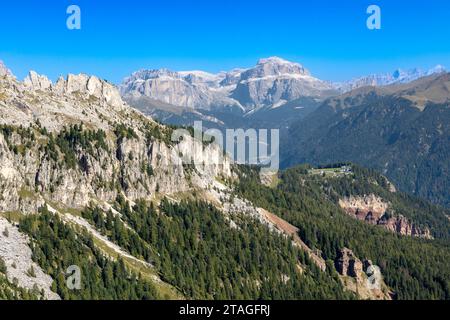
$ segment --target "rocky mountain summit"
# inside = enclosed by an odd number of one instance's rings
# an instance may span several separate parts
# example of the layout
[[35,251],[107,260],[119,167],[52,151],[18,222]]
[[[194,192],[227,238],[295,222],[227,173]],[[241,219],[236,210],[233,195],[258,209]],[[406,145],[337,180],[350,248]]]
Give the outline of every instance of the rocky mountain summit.
[[427,227],[423,230],[413,223],[412,223],[405,217],[401,215],[396,215],[391,209],[391,205],[383,200],[383,199],[372,194],[369,195],[345,198],[339,200],[339,204],[344,211],[351,216],[359,220],[375,225],[380,225],[391,231],[403,235],[431,239],[432,237],[429,229]]
[[311,76],[310,72],[301,65],[297,63],[290,62],[277,57],[266,58],[259,60],[256,66],[243,72],[240,77],[235,89],[232,91],[231,96],[245,106],[246,111],[250,111],[264,107],[269,107],[280,106],[285,103],[302,97],[322,97],[334,94],[332,84],[320,80]]

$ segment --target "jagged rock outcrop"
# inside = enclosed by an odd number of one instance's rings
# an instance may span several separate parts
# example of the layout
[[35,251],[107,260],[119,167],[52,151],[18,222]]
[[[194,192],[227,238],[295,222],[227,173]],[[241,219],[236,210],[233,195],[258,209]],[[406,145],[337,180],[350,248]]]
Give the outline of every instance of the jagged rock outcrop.
[[379,221],[378,224],[383,226],[389,230],[393,232],[400,233],[398,234],[428,239],[432,239],[431,231],[427,228],[420,228],[415,224],[410,222],[406,217],[400,215],[398,216],[389,218],[389,219],[384,218]]
[[28,76],[24,79],[24,85],[28,88],[32,89],[33,90],[46,90],[51,88],[52,84],[52,82],[45,76],[37,74],[35,71],[30,71]]
[[401,215],[395,215],[390,209],[390,204],[386,202],[381,198],[373,194],[363,196],[353,196],[339,200],[340,207],[349,215],[359,220],[364,221],[373,225],[380,225],[391,231],[403,235],[431,239],[432,237],[430,230],[427,228],[422,228],[411,222],[405,217]]
[[0,60],[0,76],[12,76],[12,72],[7,68],[3,62],[3,61]]
[[340,275],[353,277],[361,281],[362,277],[363,269],[363,265],[361,261],[356,257],[350,249],[344,247],[339,253],[338,257],[336,261],[336,269]]
[[341,281],[346,289],[353,292],[362,299],[379,300],[391,300],[392,298],[388,288],[383,279],[380,269],[376,266],[374,266],[371,260],[367,260],[361,261],[353,252],[353,251],[347,248],[343,248],[338,253],[335,263],[335,267],[340,276]]
[[247,69],[235,69],[229,72],[222,72],[215,75],[200,71],[174,72],[166,69],[154,70],[144,70],[136,72],[124,80],[121,86],[121,93],[128,102],[139,105],[139,98],[146,97],[172,105],[198,109],[213,110],[227,108],[248,112],[261,107],[269,107],[275,104],[279,104],[302,97],[322,97],[336,92],[331,84],[313,77],[304,67],[297,63],[290,62],[277,57],[271,57],[266,59],[260,59],[255,67]]
[[[106,202],[113,201],[121,189],[129,200],[150,199],[157,193],[170,194],[190,190],[193,182],[214,178],[218,175],[231,176],[230,162],[217,144],[206,145],[187,136],[180,141],[171,141],[171,131],[130,108],[122,101],[115,87],[95,77],[84,75],[70,75],[65,79],[61,79],[54,85],[48,87],[44,78],[31,72],[25,84],[9,79],[0,79],[0,88],[3,98],[0,102],[0,123],[30,131],[0,131],[0,212],[17,211],[33,214],[46,201],[73,208],[82,208],[91,201]],[[67,156],[60,149],[51,157],[46,147],[51,139],[56,138],[62,129],[81,122],[86,130],[104,130],[103,146],[76,146],[72,166],[67,166]],[[117,137],[115,131],[118,124],[133,131],[133,136]]]

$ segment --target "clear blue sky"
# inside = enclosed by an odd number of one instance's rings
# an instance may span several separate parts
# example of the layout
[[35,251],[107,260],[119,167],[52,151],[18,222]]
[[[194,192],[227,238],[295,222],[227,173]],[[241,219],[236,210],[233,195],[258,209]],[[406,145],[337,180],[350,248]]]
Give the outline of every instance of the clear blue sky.
[[[369,73],[391,71],[397,68],[421,67],[426,69],[440,63],[450,68],[450,0],[342,0],[338,1],[264,0],[253,1],[249,0],[126,0],[17,0],[0,2],[0,58],[22,79],[31,68],[54,79],[61,74],[83,72],[97,75],[116,83],[136,69],[166,67],[176,70],[202,69],[213,72],[238,67],[253,66],[258,58],[275,55],[302,63],[316,76],[330,80],[341,80]],[[372,32],[366,28],[366,8],[371,4],[378,4],[382,10],[382,30]],[[82,30],[70,32],[66,27],[66,8],[71,4],[78,4],[82,11]]]

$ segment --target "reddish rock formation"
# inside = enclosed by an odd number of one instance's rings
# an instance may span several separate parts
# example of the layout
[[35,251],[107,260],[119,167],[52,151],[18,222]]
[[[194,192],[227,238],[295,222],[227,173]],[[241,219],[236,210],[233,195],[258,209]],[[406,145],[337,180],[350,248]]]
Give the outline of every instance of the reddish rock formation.
[[345,276],[349,276],[357,279],[358,281],[362,279],[363,269],[363,265],[361,261],[353,254],[352,250],[347,248],[343,248],[339,253],[338,257],[336,261],[336,269],[341,275]]
[[401,235],[432,239],[431,232],[427,227],[423,229],[412,223],[405,217],[401,215],[393,216],[388,212],[390,205],[381,198],[372,194],[365,196],[359,196],[355,197],[353,196],[339,200],[340,207],[349,215],[359,220],[364,221],[373,225],[380,225],[393,232],[399,233]]
[[408,219],[401,215],[397,217],[391,218],[387,220],[383,219],[378,222],[379,225],[382,225],[391,231],[404,235],[428,239],[432,239],[432,237],[429,229],[426,228],[423,230],[416,226],[416,225],[409,222]]

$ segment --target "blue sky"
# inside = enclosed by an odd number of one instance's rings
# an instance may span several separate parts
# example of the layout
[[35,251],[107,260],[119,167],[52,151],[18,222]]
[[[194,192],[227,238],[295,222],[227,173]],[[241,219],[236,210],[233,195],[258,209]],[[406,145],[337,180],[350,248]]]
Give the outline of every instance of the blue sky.
[[[212,72],[254,65],[260,57],[276,56],[302,63],[316,76],[329,80],[342,80],[370,73],[392,71],[397,68],[421,67],[428,68],[440,63],[450,68],[450,1],[444,0],[342,0],[338,1],[264,0],[255,1],[249,0],[126,0],[21,0],[15,1],[2,1],[0,5],[0,57],[20,79],[31,69],[55,79],[61,74],[83,72],[97,75],[116,83],[136,69],[167,67],[174,70],[200,69]],[[382,30],[371,31],[366,28],[366,8],[371,4],[380,5],[382,12]],[[82,11],[82,30],[71,31],[66,28],[66,9],[71,4],[78,4]]]

